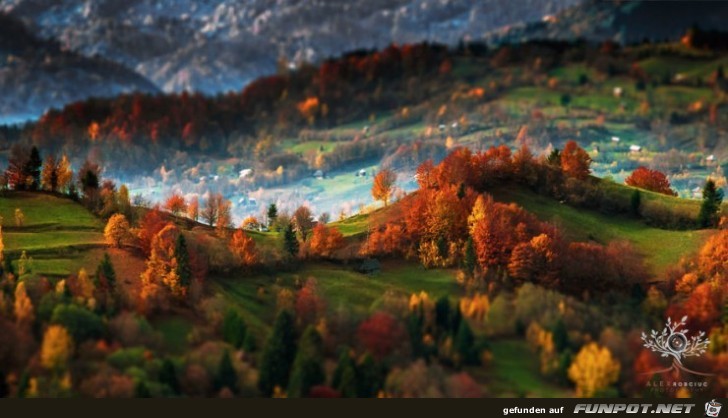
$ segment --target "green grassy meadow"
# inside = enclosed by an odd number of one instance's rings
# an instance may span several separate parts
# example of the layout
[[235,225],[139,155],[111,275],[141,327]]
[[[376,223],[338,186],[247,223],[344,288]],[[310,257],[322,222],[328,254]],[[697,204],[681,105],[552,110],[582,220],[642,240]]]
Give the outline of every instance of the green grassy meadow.
[[[70,200],[47,194],[24,192],[10,192],[0,197],[0,213],[2,217],[4,252],[7,257],[18,258],[24,250],[33,260],[33,271],[38,274],[55,277],[62,277],[76,273],[81,268],[90,268],[100,261],[105,246],[103,234],[103,223],[79,204]],[[15,209],[20,209],[25,217],[23,225],[18,227],[15,222]]]

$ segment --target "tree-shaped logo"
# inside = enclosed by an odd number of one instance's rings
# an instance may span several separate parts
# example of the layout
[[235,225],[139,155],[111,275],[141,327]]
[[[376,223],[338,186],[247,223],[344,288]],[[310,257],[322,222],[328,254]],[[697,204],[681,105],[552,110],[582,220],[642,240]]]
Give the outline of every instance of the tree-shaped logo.
[[692,374],[704,376],[711,376],[711,374],[703,373],[688,369],[682,363],[682,359],[688,357],[696,357],[704,354],[710,342],[704,331],[700,331],[695,335],[688,337],[689,330],[685,327],[688,317],[684,315],[679,322],[674,322],[668,317],[665,328],[660,332],[652,329],[649,336],[643,332],[641,338],[644,343],[644,347],[661,354],[661,357],[672,357],[672,366],[666,369],[647,372],[646,374],[664,373],[670,371],[684,371]]

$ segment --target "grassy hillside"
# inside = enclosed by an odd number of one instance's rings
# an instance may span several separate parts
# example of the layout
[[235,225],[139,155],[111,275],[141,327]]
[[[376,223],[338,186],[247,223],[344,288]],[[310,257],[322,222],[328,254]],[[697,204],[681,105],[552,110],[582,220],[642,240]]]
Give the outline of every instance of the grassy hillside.
[[[623,216],[607,215],[598,212],[575,208],[546,197],[518,188],[503,188],[494,192],[495,199],[507,202],[515,202],[543,220],[555,223],[565,232],[568,238],[578,241],[595,241],[602,244],[606,244],[611,241],[628,241],[644,258],[652,273],[659,277],[670,266],[678,263],[680,259],[696,252],[711,233],[711,230],[685,231],[666,230],[648,226],[640,220]],[[665,199],[674,200],[680,204],[694,206],[697,202],[665,197]]]
[[[45,194],[22,192],[12,192],[0,197],[0,216],[2,216],[3,236],[6,257],[17,259],[24,250],[33,260],[33,271],[41,275],[56,277],[63,277],[77,272],[81,267],[90,268],[94,267],[102,257],[104,244],[103,223],[79,204],[71,200]],[[25,218],[22,226],[15,225],[15,210],[20,208]]]
[[[679,262],[681,258],[694,254],[711,234],[712,230],[689,230],[685,231],[661,229],[647,225],[642,220],[625,216],[606,215],[597,211],[577,208],[558,202],[552,198],[540,195],[521,187],[502,187],[491,192],[498,201],[516,203],[545,221],[552,222],[559,226],[570,240],[579,241],[593,241],[604,244],[614,241],[628,241],[643,256],[650,271],[659,279],[668,267]],[[641,190],[643,202],[652,202],[661,204],[679,211],[689,213],[696,217],[700,207],[700,201],[674,197]],[[346,236],[352,236],[365,233],[371,220],[377,223],[384,218],[380,215],[384,208],[367,215],[357,215],[332,224]],[[631,195],[633,188],[615,183],[607,183],[604,185],[617,194]],[[386,210],[393,210],[393,206]]]

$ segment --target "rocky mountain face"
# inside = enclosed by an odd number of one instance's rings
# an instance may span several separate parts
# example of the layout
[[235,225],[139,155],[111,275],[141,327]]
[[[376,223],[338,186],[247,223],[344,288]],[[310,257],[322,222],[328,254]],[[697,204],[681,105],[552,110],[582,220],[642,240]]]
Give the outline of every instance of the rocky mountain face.
[[312,62],[356,49],[382,48],[391,43],[431,41],[454,44],[462,39],[479,38],[496,29],[524,22],[541,20],[543,16],[558,12],[582,0],[378,0],[356,1],[325,0],[0,0],[0,9],[20,18],[44,38],[57,40],[63,48],[89,56],[98,55],[134,70],[166,92],[192,90],[212,94],[241,88],[254,78],[274,72],[282,60],[292,65],[304,61]]
[[117,95],[121,93],[136,91],[145,92],[158,92],[156,86],[135,72],[119,64],[97,57],[87,57],[71,51],[64,50],[54,41],[40,40],[28,31],[22,23],[14,18],[0,14],[0,123],[11,123],[20,122],[36,117],[48,108],[57,107],[93,96],[101,97]]
[[538,39],[569,40],[579,38],[591,41],[612,40],[619,43],[628,44],[646,40],[655,41],[678,40],[692,25],[697,25],[700,29],[728,31],[728,2],[718,1],[695,1],[689,0],[651,1],[587,0],[539,22],[526,23],[500,29],[487,35],[486,39],[492,43],[516,43]]

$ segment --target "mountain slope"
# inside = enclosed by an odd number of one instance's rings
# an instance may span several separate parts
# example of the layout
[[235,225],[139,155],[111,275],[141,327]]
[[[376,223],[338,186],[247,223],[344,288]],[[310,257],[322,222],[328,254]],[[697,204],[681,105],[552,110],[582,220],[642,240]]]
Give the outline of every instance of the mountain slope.
[[361,2],[280,0],[275,2],[260,0],[209,0],[203,1],[127,0],[86,1],[70,0],[0,0],[0,8],[34,25],[41,36],[59,40],[65,47],[89,56],[97,54],[136,70],[167,92],[189,90],[211,93],[240,89],[252,79],[275,71],[279,56],[295,62],[305,60],[314,62],[352,50],[364,48],[380,49],[392,43],[413,43],[425,40],[453,44],[464,38],[479,38],[496,28],[521,22],[538,21],[545,15],[557,12],[581,0],[490,0],[479,2],[464,0],[382,0]]
[[569,40],[580,38],[592,41],[611,40],[626,44],[640,42],[646,39],[651,41],[678,40],[692,26],[697,24],[703,30],[728,30],[728,2],[679,0],[673,1],[631,1],[609,0],[587,0],[582,3],[567,9],[541,22],[527,24],[500,30],[491,34],[486,38],[493,43],[515,43],[538,39]]
[[64,51],[55,43],[41,40],[29,33],[22,23],[11,17],[0,14],[0,89],[3,93],[0,97],[0,123],[15,122],[35,117],[47,109],[94,96],[113,96],[134,91],[149,92],[157,92],[156,87],[144,78],[118,64],[98,58],[88,58],[72,52]]

